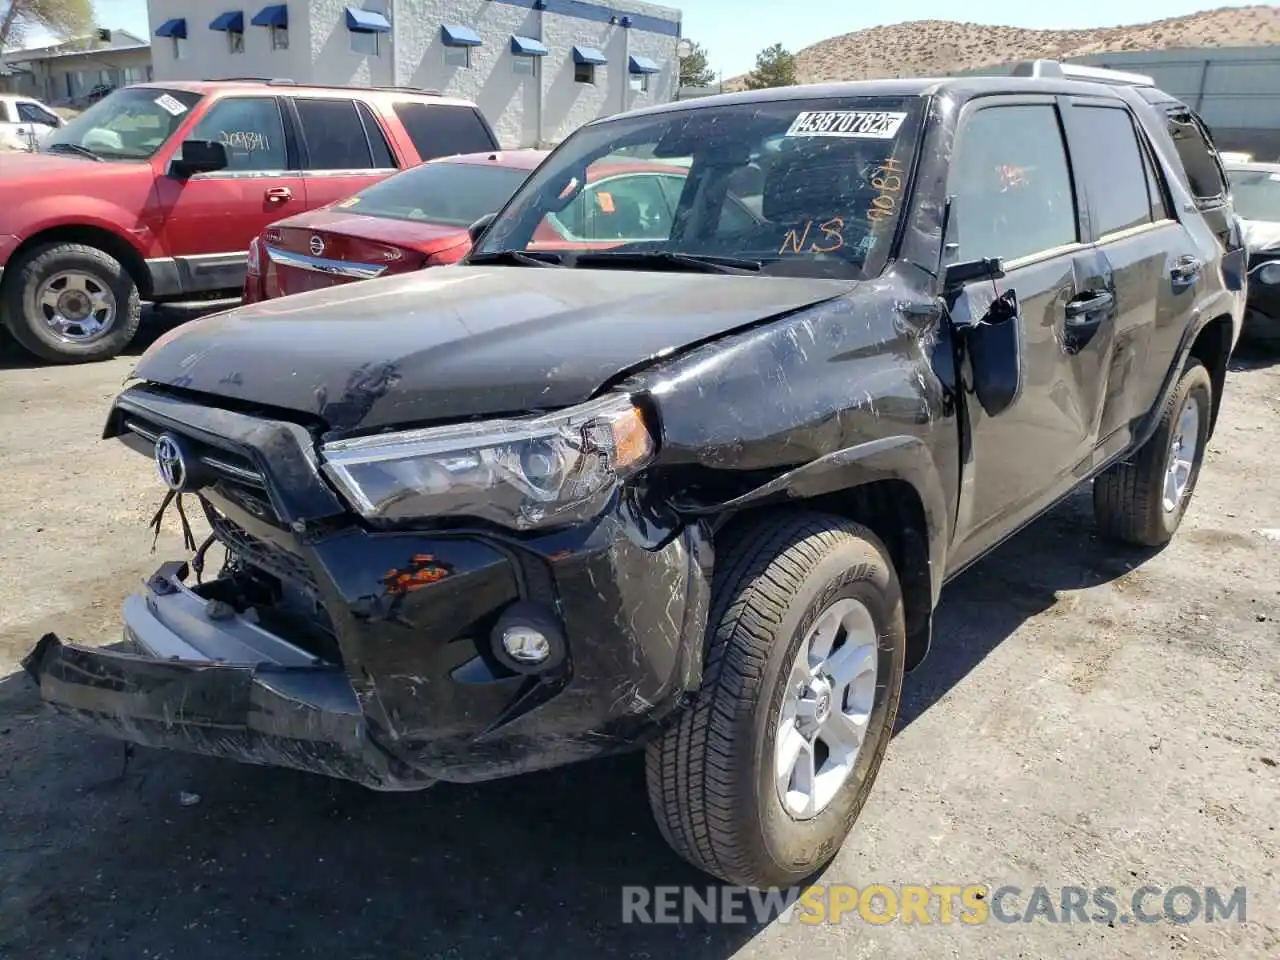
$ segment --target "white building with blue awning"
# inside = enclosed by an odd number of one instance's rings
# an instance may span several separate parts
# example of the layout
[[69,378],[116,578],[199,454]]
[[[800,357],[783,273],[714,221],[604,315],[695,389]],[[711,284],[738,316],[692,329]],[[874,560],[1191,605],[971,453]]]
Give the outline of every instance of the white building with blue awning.
[[674,99],[678,81],[677,45],[681,36],[681,11],[648,3],[605,4],[589,0],[294,0],[288,3],[243,5],[246,0],[148,0],[156,80],[246,77],[294,80],[303,83],[418,87],[476,101],[507,147],[554,143],[588,120]]

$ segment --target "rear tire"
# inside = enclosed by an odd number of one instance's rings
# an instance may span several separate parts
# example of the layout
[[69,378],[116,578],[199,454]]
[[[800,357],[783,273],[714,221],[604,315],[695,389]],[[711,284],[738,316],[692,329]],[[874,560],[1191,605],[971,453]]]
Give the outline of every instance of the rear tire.
[[[836,855],[868,797],[892,733],[901,691],[906,647],[904,612],[898,580],[883,544],[869,530],[841,518],[810,512],[778,512],[741,522],[719,542],[704,677],[696,702],[646,751],[649,802],[664,838],[679,855],[702,870],[731,883],[760,888],[795,885],[827,865]],[[789,752],[798,734],[810,747]],[[826,721],[819,721],[823,701],[827,704]]]
[[70,242],[36,247],[6,269],[1,299],[5,324],[15,339],[26,351],[47,362],[65,364],[101,361],[117,356],[133,340],[140,322],[141,307],[139,292],[131,276],[115,258],[95,247]]
[[[1193,494],[1202,463],[1212,414],[1212,385],[1206,368],[1197,360],[1191,358],[1163,408],[1157,428],[1148,441],[1127,460],[1113,465],[1096,479],[1093,490],[1095,518],[1104,537],[1137,546],[1162,547],[1170,541],[1179,526]],[[1174,471],[1175,461],[1183,465],[1179,472]],[[1192,441],[1195,449],[1186,449]]]

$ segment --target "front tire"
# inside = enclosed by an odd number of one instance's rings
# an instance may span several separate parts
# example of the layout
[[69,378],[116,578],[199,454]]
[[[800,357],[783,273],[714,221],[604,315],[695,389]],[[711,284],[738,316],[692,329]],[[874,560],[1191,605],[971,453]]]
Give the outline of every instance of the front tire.
[[59,243],[35,248],[6,270],[2,298],[5,324],[17,342],[30,353],[48,362],[65,364],[101,361],[117,356],[133,340],[140,322],[141,307],[139,292],[131,276],[115,258],[97,248],[81,244]]
[[1197,360],[1190,359],[1163,410],[1155,433],[1129,460],[1114,464],[1095,480],[1093,491],[1095,518],[1103,535],[1113,540],[1139,546],[1162,547],[1172,539],[1187,509],[1197,482],[1209,433],[1213,403],[1212,384],[1206,368]]
[[741,522],[718,545],[704,680],[695,702],[646,752],[649,801],[663,836],[679,855],[704,871],[731,883],[760,888],[790,886],[807,878],[833,860],[866,801],[891,736],[900,697],[907,645],[899,581],[883,545],[869,530],[840,518],[811,512],[779,512]]

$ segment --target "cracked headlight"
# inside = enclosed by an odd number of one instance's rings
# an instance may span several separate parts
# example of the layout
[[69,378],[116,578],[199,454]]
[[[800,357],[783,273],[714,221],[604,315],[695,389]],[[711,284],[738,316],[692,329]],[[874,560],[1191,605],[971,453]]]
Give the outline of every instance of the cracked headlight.
[[613,396],[562,411],[530,419],[494,420],[362,437],[328,443],[322,447],[322,468],[356,510],[370,520],[392,522],[435,517],[465,517],[489,520],[519,530],[577,522],[597,516],[622,482],[652,462],[656,444],[640,410],[626,396]]

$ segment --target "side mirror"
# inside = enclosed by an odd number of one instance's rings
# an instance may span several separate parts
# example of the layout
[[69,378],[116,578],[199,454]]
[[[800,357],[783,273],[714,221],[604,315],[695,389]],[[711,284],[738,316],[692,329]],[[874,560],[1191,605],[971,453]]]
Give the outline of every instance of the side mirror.
[[479,243],[484,234],[496,218],[496,213],[490,213],[483,216],[470,225],[468,231],[471,243],[474,246]]
[[942,280],[944,291],[952,292],[963,286],[973,282],[998,280],[1005,276],[1002,258],[984,258],[959,262],[948,265],[943,270]]
[[229,164],[226,148],[221,142],[208,140],[193,140],[185,140],[181,146],[180,154],[173,164],[174,172],[181,176],[190,176],[197,173],[212,172],[225,169]]

